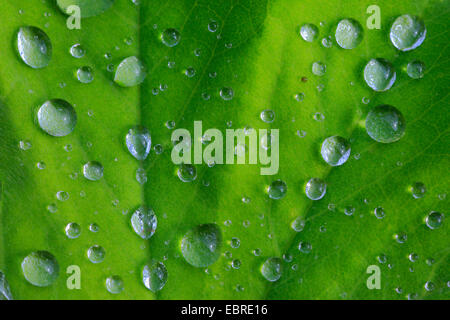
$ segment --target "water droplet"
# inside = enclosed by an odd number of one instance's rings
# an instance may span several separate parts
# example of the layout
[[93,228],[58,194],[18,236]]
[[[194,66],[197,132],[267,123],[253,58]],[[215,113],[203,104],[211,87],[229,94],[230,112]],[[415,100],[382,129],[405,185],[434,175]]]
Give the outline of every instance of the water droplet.
[[63,191],[58,191],[56,194],[56,198],[60,201],[65,201],[69,199],[69,194],[67,192]]
[[233,248],[235,248],[235,249],[240,247],[240,240],[238,238],[234,237],[233,237],[230,242],[230,246]]
[[319,35],[319,31],[317,27],[313,24],[308,23],[303,25],[302,25],[300,29],[300,34],[303,39],[304,40],[308,42],[312,42],[316,40],[317,39]]
[[263,122],[268,123],[272,123],[275,119],[275,112],[273,110],[267,109],[265,110],[264,110],[260,113],[260,117]]
[[295,95],[294,98],[296,101],[300,102],[304,100],[305,94],[303,93],[299,93]]
[[152,237],[156,230],[157,226],[157,218],[154,211],[150,208],[143,206],[141,206],[134,212],[131,218],[131,224],[134,230],[140,237],[144,239],[148,239]]
[[383,219],[385,215],[385,212],[383,208],[382,207],[378,207],[374,209],[374,214],[377,219]]
[[177,171],[177,174],[180,180],[184,182],[190,182],[194,181],[197,177],[197,172],[196,167],[190,164],[184,164],[184,163],[180,165]]
[[90,161],[84,165],[83,168],[83,174],[85,178],[92,181],[96,181],[101,179],[103,175],[103,168],[102,164],[96,161]]
[[329,165],[334,166],[339,166],[345,163],[348,159],[350,155],[351,149],[350,144],[348,140],[342,137],[338,136],[332,136],[326,139],[325,139],[322,145],[321,149],[321,153],[322,157]]
[[83,66],[78,69],[76,74],[77,78],[81,83],[85,83],[86,84],[91,82],[94,80],[94,76],[92,68],[88,66]]
[[148,179],[145,169],[141,168],[138,168],[136,171],[136,180],[142,185],[146,183]]
[[74,222],[67,224],[66,228],[65,229],[66,236],[70,239],[74,239],[79,237],[81,233],[81,228],[79,224]]
[[410,253],[412,254],[409,254],[408,259],[412,262],[416,262],[419,258],[418,254],[414,253]]
[[143,63],[135,56],[131,56],[123,60],[119,65],[116,70],[114,81],[119,85],[123,87],[130,87],[138,85],[142,83],[145,79],[147,75],[146,69]]
[[310,253],[312,249],[312,246],[309,242],[301,241],[298,246],[298,250],[303,253],[307,253],[306,254]]
[[442,213],[435,211],[431,211],[426,218],[425,221],[428,228],[433,229],[431,230],[438,229],[442,224],[444,219],[444,215]]
[[356,20],[350,19],[343,19],[338,23],[337,28],[335,34],[336,41],[341,48],[348,49],[352,49],[358,46],[361,42],[363,38],[363,30],[360,24]]
[[311,178],[307,183],[305,187],[305,193],[309,199],[314,200],[319,200],[323,198],[326,193],[326,184],[322,179],[318,178]]
[[74,44],[70,49],[70,54],[75,58],[79,59],[85,56],[86,51],[82,45],[80,44]]
[[424,197],[425,193],[426,193],[426,189],[425,185],[421,182],[415,182],[410,188],[410,190],[414,198],[417,199]]
[[352,216],[355,212],[355,208],[351,206],[347,206],[344,210],[345,215],[350,216]]
[[326,48],[330,48],[332,47],[332,43],[331,39],[327,38],[322,38],[321,42],[322,46]]
[[378,262],[382,264],[385,264],[387,261],[387,256],[384,254],[380,254],[377,258]]
[[46,166],[45,162],[41,161],[37,163],[36,162],[36,166],[39,170],[43,170],[47,167]]
[[37,118],[40,128],[49,134],[53,136],[60,137],[65,136],[71,133],[74,129],[76,125],[77,121],[77,117],[76,113],[74,109],[67,101],[59,99],[54,99],[45,102],[39,109],[37,113]]
[[312,73],[315,75],[319,76],[323,76],[326,72],[326,65],[323,63],[319,61],[312,63]]
[[394,83],[396,79],[396,73],[391,63],[384,59],[378,58],[376,59],[371,59],[365,67],[364,72],[364,78],[368,86],[374,90],[379,92],[386,91],[390,89]]
[[395,142],[401,139],[405,132],[405,120],[403,116],[399,110],[392,106],[388,105],[381,105],[372,109],[367,116],[365,124],[368,135],[373,139],[378,142],[385,143],[390,143]]
[[30,141],[25,140],[21,140],[19,143],[19,148],[25,151],[31,149],[32,145]]
[[263,277],[267,280],[271,282],[275,282],[275,281],[279,280],[282,274],[282,260],[279,258],[275,257],[271,257],[264,262],[260,270]]
[[238,259],[234,259],[233,261],[232,259],[231,265],[233,269],[239,269],[241,265],[241,261]]
[[294,231],[299,232],[303,231],[303,230],[305,226],[306,222],[302,217],[298,217],[292,221],[291,226],[291,227]]
[[228,101],[234,98],[234,92],[232,88],[228,87],[225,87],[220,90],[220,95],[223,100]]
[[33,68],[43,68],[47,66],[50,62],[52,55],[52,45],[50,40],[46,33],[42,30],[36,27],[30,26],[20,28],[17,34],[16,44],[17,46],[18,52],[23,61],[29,66]]
[[197,226],[187,232],[184,236],[181,243],[181,248],[182,254],[188,263],[195,267],[206,267],[216,262],[219,257],[222,243],[222,235],[220,230],[216,224],[204,224]]
[[168,277],[168,271],[163,263],[155,260],[152,260],[149,264],[145,265],[143,269],[142,276],[143,282],[146,288],[154,292],[160,291],[165,285],[167,281]]
[[163,31],[160,36],[162,43],[169,47],[173,47],[177,45],[179,43],[181,36],[178,30],[173,28],[168,28]]
[[270,198],[276,200],[282,199],[285,196],[287,192],[287,186],[285,182],[279,179],[272,182],[267,191]]
[[42,287],[49,286],[54,283],[57,278],[59,274],[59,265],[56,259],[50,252],[46,251],[36,251],[31,253],[27,256],[23,260],[21,265],[24,276],[28,282],[35,286]]
[[434,290],[435,288],[435,284],[433,282],[429,281],[427,281],[424,286],[427,291],[430,292]]
[[13,300],[13,298],[8,281],[7,282],[6,277],[0,270],[0,301],[3,300]]
[[184,72],[185,75],[189,78],[191,78],[195,76],[196,74],[196,70],[192,67],[188,67]]
[[399,233],[394,235],[394,237],[397,242],[402,244],[406,242],[407,240],[407,234],[403,232],[401,232]]
[[126,144],[129,151],[136,159],[141,160],[145,160],[150,152],[151,146],[151,137],[149,131],[144,127],[139,125],[129,129],[127,136],[126,137]]
[[213,33],[217,31],[218,29],[218,23],[216,21],[212,20],[208,25],[208,30]]
[[98,224],[94,223],[91,223],[89,226],[89,230],[94,233],[97,233],[98,232],[100,228]]
[[424,62],[418,60],[414,60],[410,62],[409,62],[407,66],[407,73],[410,78],[414,79],[418,79],[423,78],[425,69],[425,65]]
[[116,275],[114,275],[107,278],[105,283],[108,291],[109,292],[113,294],[117,294],[121,293],[124,289],[124,283],[121,277]]
[[394,22],[390,30],[390,39],[392,43],[398,50],[405,51],[413,50],[421,45],[425,39],[426,35],[426,28],[424,22],[419,17],[406,14],[398,17]]
[[104,260],[106,253],[105,249],[101,246],[97,245],[93,245],[88,249],[87,254],[88,259],[93,263],[100,263]]

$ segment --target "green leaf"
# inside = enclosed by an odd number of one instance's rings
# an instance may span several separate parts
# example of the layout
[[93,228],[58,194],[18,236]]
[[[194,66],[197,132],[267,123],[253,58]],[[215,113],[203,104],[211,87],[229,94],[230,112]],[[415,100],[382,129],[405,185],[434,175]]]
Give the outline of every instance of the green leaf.
[[[447,213],[449,180],[448,79],[450,73],[448,55],[449,5],[444,1],[376,1],[381,10],[381,29],[367,29],[367,9],[374,1],[345,1],[335,2],[311,0],[236,1],[180,0],[161,2],[118,0],[101,15],[81,20],[81,30],[66,28],[66,16],[54,1],[33,0],[25,5],[10,1],[0,2],[1,43],[0,58],[0,180],[1,184],[0,239],[0,266],[16,299],[402,299],[406,298],[449,299],[449,222],[444,220],[440,228],[432,230],[423,222],[429,211]],[[196,165],[197,177],[192,183],[181,182],[171,159],[172,142],[167,120],[192,132],[196,120],[202,120],[203,130],[214,127],[225,133],[226,128],[280,129],[280,167],[277,176],[260,175],[261,165]],[[206,269],[189,265],[181,251],[181,240],[190,229],[216,222],[222,237],[221,257]],[[384,103],[399,109],[406,121],[405,135],[395,143],[383,144],[371,139],[363,126],[368,111]],[[13,43],[20,26],[36,26],[51,38],[53,53],[48,67],[32,70],[19,57]],[[36,109],[51,99],[64,99],[74,107],[78,120],[73,132],[61,138],[48,135],[35,120]],[[423,18],[427,31],[426,39],[416,50],[399,52],[389,40],[389,28],[398,16],[408,13]],[[20,265],[25,257],[34,251],[48,251],[58,260],[60,273],[53,285],[38,288],[26,281]],[[385,92],[374,92],[364,81],[363,68],[373,57],[389,60],[398,74],[393,87]],[[124,59],[135,56],[146,66],[147,76],[141,85],[125,88],[115,83],[111,65],[117,67]],[[160,145],[164,151],[158,155],[153,148],[146,160],[139,161],[128,151],[124,136],[136,125],[148,128],[153,146]],[[350,140],[351,156],[345,164],[333,168],[321,159],[320,148],[324,138],[336,135]],[[155,234],[147,241],[134,232],[130,221],[132,213],[142,205],[153,209],[159,222]],[[354,19],[364,28],[361,43],[346,41],[355,49],[342,49],[333,38],[339,20]],[[142,281],[143,266],[162,260],[169,274],[164,289],[153,294]],[[316,202],[306,197],[303,186],[313,176],[327,181],[327,194]],[[283,258],[281,279],[271,282],[262,277],[261,266],[270,257]],[[381,267],[381,290],[368,290],[366,269],[373,264]],[[94,182],[83,177],[83,166],[91,160],[103,165],[103,177]],[[68,290],[66,269],[74,264],[81,268],[81,289]],[[265,189],[278,178],[287,184],[287,194],[279,200],[270,199]],[[426,68],[422,79],[410,79],[406,73],[406,65],[413,60],[424,61]],[[303,41],[298,31],[306,22],[318,26],[319,38],[312,42]],[[104,247],[106,254],[103,262],[94,264],[87,257],[87,249],[95,244]],[[172,47],[162,44],[161,34],[172,27],[180,32],[179,44]],[[106,278],[117,275],[123,280],[124,290],[117,295],[106,290]],[[90,83],[80,83],[74,74],[82,66],[92,67],[95,79]],[[81,225],[80,237],[69,240],[64,229],[71,221]],[[415,182],[422,182],[427,189],[423,198],[415,199],[409,189]],[[79,42],[87,50],[84,57],[76,60],[68,50]],[[262,122],[258,115],[267,108],[275,111],[275,120],[270,124]],[[312,73],[312,64],[318,60],[326,65],[326,73],[319,77]],[[297,217],[306,221],[304,231],[296,233],[290,226]],[[144,169],[148,181],[141,185],[135,176]],[[392,237],[405,232],[408,241],[401,244]],[[231,88],[234,95],[230,101],[219,96]],[[373,215],[377,206],[386,214],[382,220]],[[333,45],[328,49],[320,43],[330,35]],[[62,190],[70,197],[60,202],[55,195]],[[414,263],[407,258],[412,252],[420,257]],[[98,233],[88,230],[93,222],[99,226]],[[425,290],[427,280],[435,285],[432,291]],[[385,264],[376,259],[386,255]],[[20,141],[31,148],[19,148]]]

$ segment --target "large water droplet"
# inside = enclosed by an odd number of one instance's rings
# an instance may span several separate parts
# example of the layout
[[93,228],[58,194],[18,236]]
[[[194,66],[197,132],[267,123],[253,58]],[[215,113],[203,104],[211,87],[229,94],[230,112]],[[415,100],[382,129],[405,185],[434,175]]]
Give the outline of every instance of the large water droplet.
[[321,154],[323,158],[329,165],[334,166],[339,166],[345,163],[348,159],[350,155],[351,149],[350,144],[348,140],[342,137],[338,136],[332,136],[324,140],[321,150]]
[[260,270],[263,277],[267,280],[271,282],[275,282],[275,281],[279,280],[282,274],[282,260],[279,258],[275,257],[271,257],[264,262]]
[[435,211],[433,211],[429,213],[425,220],[426,224],[429,228],[433,230],[439,228],[442,224],[444,219],[444,215],[442,213]]
[[335,34],[336,41],[341,48],[348,49],[352,49],[358,46],[361,42],[363,38],[363,30],[360,24],[356,20],[350,19],[343,19],[338,23],[337,28]]
[[0,271],[0,301],[3,300],[13,300],[13,297],[11,292],[10,287],[7,280],[6,279],[5,275]]
[[21,265],[24,276],[28,282],[36,286],[41,287],[45,287],[50,285],[54,283],[57,278],[59,274],[59,265],[56,259],[50,252],[44,251],[38,251],[30,253],[23,261]]
[[102,178],[103,174],[103,168],[102,164],[96,161],[90,161],[84,165],[83,168],[83,174],[85,178],[92,181],[96,181]]
[[302,25],[300,29],[300,34],[303,39],[304,40],[308,42],[312,42],[317,39],[319,35],[319,31],[317,27],[313,24],[311,24],[307,23],[307,24]]
[[30,26],[20,28],[17,34],[16,44],[17,46],[18,52],[23,61],[29,66],[33,68],[43,68],[47,66],[50,62],[52,55],[52,45],[50,40],[46,33],[42,30],[36,27]]
[[394,22],[390,30],[390,38],[392,43],[398,50],[405,51],[413,50],[422,44],[425,39],[426,35],[426,28],[424,22],[419,17],[406,14],[398,17]]
[[271,199],[277,200],[281,199],[286,195],[287,191],[287,186],[285,182],[279,179],[272,182],[268,188],[268,194]]
[[131,218],[131,224],[134,230],[140,237],[144,239],[148,239],[152,237],[156,230],[157,226],[157,218],[154,211],[152,209],[145,206],[141,206],[134,212]]
[[105,249],[101,246],[98,245],[94,245],[90,247],[87,252],[88,259],[93,263],[100,263],[104,260],[106,253]]
[[169,47],[173,47],[177,45],[179,43],[181,36],[178,30],[173,28],[169,28],[167,29],[166,29],[162,32],[160,37],[162,42],[167,46]]
[[168,271],[163,263],[155,260],[152,260],[149,264],[145,265],[143,269],[142,276],[143,282],[146,288],[154,292],[160,291],[165,285],[167,281],[168,277]]
[[135,126],[129,130],[126,136],[126,144],[129,151],[136,159],[141,160],[145,160],[150,152],[151,146],[151,137],[149,131],[145,127],[141,126]]
[[130,87],[138,85],[142,83],[145,79],[147,75],[145,66],[136,56],[132,56],[123,60],[119,65],[116,70],[114,81],[118,84],[123,87]]
[[395,142],[402,138],[405,132],[405,120],[403,116],[399,110],[392,106],[388,105],[380,105],[371,110],[367,116],[365,124],[368,135],[373,139],[378,142],[385,143],[390,143]]
[[234,92],[232,88],[228,87],[225,87],[220,90],[220,95],[223,100],[228,101],[234,98]]
[[322,179],[318,178],[311,178],[307,183],[305,187],[305,193],[309,199],[314,200],[319,200],[323,198],[326,193],[326,184]]
[[222,243],[222,236],[221,231],[216,224],[204,224],[197,226],[187,232],[184,236],[181,243],[181,248],[182,254],[188,263],[195,267],[206,267],[216,262],[219,257]]
[[272,123],[275,119],[275,112],[273,110],[267,109],[265,110],[264,110],[260,113],[260,117],[263,122],[268,123]]
[[114,275],[107,278],[105,283],[108,291],[109,292],[113,294],[117,294],[121,293],[124,289],[124,283],[121,277],[116,275]]
[[54,99],[45,102],[39,109],[37,113],[37,118],[40,128],[52,136],[60,137],[65,136],[71,133],[74,129],[76,125],[77,121],[77,116],[75,111],[73,107],[67,101],[59,99]]
[[364,78],[368,86],[374,90],[380,92],[385,91],[390,89],[394,83],[396,79],[396,73],[391,63],[385,59],[377,58],[369,61],[365,67],[364,72]]

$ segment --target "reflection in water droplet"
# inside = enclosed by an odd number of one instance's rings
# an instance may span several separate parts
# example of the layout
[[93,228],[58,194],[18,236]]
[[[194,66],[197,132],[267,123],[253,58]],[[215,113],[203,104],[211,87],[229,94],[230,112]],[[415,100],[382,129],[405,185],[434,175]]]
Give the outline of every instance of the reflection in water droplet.
[[305,193],[309,199],[314,200],[319,200],[323,198],[326,193],[326,184],[322,179],[318,178],[311,178],[307,183],[305,187]]
[[369,61],[365,67],[364,72],[364,78],[368,86],[374,90],[380,92],[389,90],[393,85],[396,79],[396,73],[391,63],[385,59],[377,58]]
[[360,24],[356,20],[350,19],[343,19],[338,23],[335,34],[336,41],[341,48],[348,49],[352,49],[356,47],[361,43],[363,36],[363,30]]
[[413,50],[422,44],[425,39],[426,35],[426,29],[423,20],[416,16],[412,16],[408,14],[405,14],[397,18],[392,25],[390,31],[390,38],[392,43],[398,50],[405,51]]
[[442,224],[444,219],[444,215],[442,213],[435,211],[431,211],[426,218],[425,221],[428,228],[433,229],[431,230],[438,229]]
[[49,134],[53,136],[60,137],[65,136],[71,133],[74,129],[76,125],[77,121],[77,117],[76,113],[74,109],[67,101],[59,99],[54,99],[45,102],[39,109],[37,113],[37,118],[40,128]]
[[389,105],[381,105],[372,109],[367,116],[365,123],[367,134],[373,139],[378,142],[385,143],[390,143],[395,142],[401,139],[405,132],[406,123],[404,118],[400,111],[394,107]]
[[83,168],[83,174],[85,178],[92,181],[96,181],[101,179],[103,175],[103,168],[102,164],[96,161],[90,161],[84,165]]
[[143,269],[142,276],[143,282],[146,288],[154,292],[160,291],[165,285],[167,281],[168,277],[168,271],[163,263],[155,260],[152,260],[149,264],[145,265]]
[[124,289],[124,283],[121,277],[116,275],[114,275],[107,278],[105,283],[108,291],[109,292],[113,294],[117,294],[121,293]]
[[145,160],[150,152],[151,146],[151,139],[149,131],[145,127],[141,126],[136,126],[128,130],[126,137],[126,144],[129,151],[136,159],[141,160]]
[[181,243],[181,248],[182,254],[186,261],[195,267],[206,267],[216,262],[219,257],[222,244],[222,236],[221,231],[216,224],[202,224],[188,231],[184,236]]
[[343,138],[339,136],[332,136],[326,139],[325,139],[322,145],[321,150],[321,154],[323,158],[329,165],[334,166],[339,166],[345,163],[348,159],[350,155],[351,149],[350,144],[347,139]]
[[54,283],[57,278],[59,274],[59,265],[56,259],[50,252],[44,251],[37,251],[31,253],[27,256],[23,260],[21,265],[24,276],[26,280],[35,286],[41,287],[45,287],[50,285]]
[[160,36],[161,40],[165,45],[169,47],[173,47],[175,46],[179,43],[181,36],[178,30],[177,30],[173,28],[168,28],[163,31]]
[[81,233],[81,228],[79,224],[74,222],[67,224],[66,228],[65,229],[66,236],[70,239],[74,239],[79,237]]
[[142,83],[145,79],[147,75],[146,69],[143,63],[135,56],[131,56],[123,60],[119,65],[116,70],[114,81],[119,85],[123,87],[130,87],[138,85]]
[[263,277],[267,280],[271,282],[275,282],[275,281],[279,280],[282,274],[282,260],[279,258],[275,257],[271,257],[265,261],[261,267],[260,271]]
[[104,260],[106,253],[105,249],[101,246],[97,245],[93,245],[88,249],[87,254],[88,259],[93,263],[100,263]]
[[148,239],[152,237],[156,230],[157,226],[157,218],[153,209],[149,208],[145,206],[141,206],[134,212],[131,218],[131,224],[134,230],[140,237],[144,239]]
[[302,25],[300,29],[300,34],[303,39],[304,40],[308,42],[312,42],[318,38],[319,32],[318,28],[314,24],[310,24],[308,23],[303,25]]

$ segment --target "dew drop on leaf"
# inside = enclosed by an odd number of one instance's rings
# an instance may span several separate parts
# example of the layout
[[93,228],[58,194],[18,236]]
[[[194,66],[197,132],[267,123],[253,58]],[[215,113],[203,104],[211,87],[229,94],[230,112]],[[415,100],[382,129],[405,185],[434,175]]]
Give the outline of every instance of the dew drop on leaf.
[[160,36],[162,43],[169,47],[173,47],[177,45],[179,43],[181,36],[178,30],[173,28],[168,28],[163,31]]
[[418,60],[414,60],[410,62],[409,62],[407,66],[407,73],[410,78],[415,79],[419,79],[423,78],[425,70],[425,66],[424,62]]
[[216,262],[219,257],[222,244],[222,236],[221,231],[216,224],[203,224],[195,227],[187,232],[184,236],[181,242],[181,251],[183,256],[188,263],[195,267],[206,267]]
[[334,166],[339,166],[345,163],[348,159],[350,155],[351,149],[350,144],[348,140],[342,137],[338,136],[332,136],[326,139],[325,139],[322,145],[321,149],[321,153],[322,157],[329,165]]
[[56,259],[50,252],[46,251],[36,251],[31,253],[24,258],[21,265],[24,277],[29,282],[34,286],[43,287],[49,286],[54,283],[57,278],[59,274],[59,265]]
[[384,59],[380,58],[372,59],[366,64],[364,71],[364,77],[365,81],[369,87],[376,91],[380,92],[389,90],[395,82],[396,78],[396,73],[392,64],[388,61]]
[[302,25],[300,29],[300,35],[302,38],[304,40],[308,42],[312,42],[316,40],[317,39],[319,35],[319,31],[316,25],[308,23],[303,25]]
[[411,186],[410,190],[414,198],[417,199],[424,197],[424,196],[426,192],[426,186],[421,182],[416,182]]
[[134,127],[129,130],[126,136],[126,144],[129,151],[136,159],[141,160],[145,160],[150,152],[151,146],[151,137],[149,131],[144,127],[139,125]]
[[381,105],[372,109],[367,116],[365,123],[367,134],[374,140],[378,142],[385,143],[390,143],[395,142],[401,139],[405,133],[405,129],[406,125],[405,120],[402,114],[399,110],[392,106],[388,105]]
[[73,57],[79,59],[84,57],[86,53],[86,51],[82,45],[80,44],[74,44],[70,49],[70,53],[72,56]]
[[422,44],[425,39],[426,35],[426,28],[424,23],[422,19],[416,16],[405,14],[397,18],[392,25],[390,31],[390,39],[392,43],[398,50],[405,51],[413,50]]
[[131,218],[131,224],[134,230],[140,237],[144,239],[148,239],[152,237],[156,230],[157,226],[157,218],[155,213],[152,209],[145,206],[141,206],[134,212]]
[[358,46],[361,42],[363,38],[363,30],[360,24],[356,20],[350,19],[343,19],[338,23],[335,34],[336,41],[341,48],[348,49],[353,49]]
[[75,222],[74,222],[67,224],[67,225],[65,229],[66,236],[70,239],[74,239],[79,237],[81,233],[81,228],[79,224]]
[[180,180],[184,182],[190,182],[194,181],[197,177],[197,172],[196,167],[190,164],[184,164],[184,163],[180,165],[177,170],[177,174]]
[[101,163],[96,161],[88,161],[83,167],[83,174],[85,178],[89,180],[94,181],[100,180],[103,176],[103,167]]
[[13,300],[13,297],[11,292],[10,287],[5,275],[0,270],[0,301],[3,300]]
[[273,181],[269,186],[267,190],[268,194],[271,199],[277,200],[281,199],[286,195],[287,191],[287,186],[285,182],[281,180],[277,180]]
[[86,84],[92,82],[94,79],[94,74],[92,68],[88,66],[83,66],[78,69],[76,73],[77,78],[81,83],[85,83]]
[[131,56],[123,60],[118,66],[115,73],[114,81],[119,85],[123,87],[132,87],[141,84],[145,79],[147,75],[146,69],[143,63],[135,56]]
[[117,294],[121,293],[124,289],[124,283],[121,277],[116,275],[115,275],[108,277],[105,282],[107,290],[111,293],[113,294]]
[[232,88],[228,87],[225,87],[220,90],[220,95],[223,100],[228,101],[234,98],[234,92]]
[[101,246],[97,245],[92,245],[87,251],[87,256],[90,261],[95,264],[103,262],[103,261],[105,257],[106,253],[105,249]]
[[37,118],[40,128],[49,134],[53,136],[60,137],[65,136],[71,133],[74,129],[76,125],[77,121],[77,116],[75,111],[73,107],[67,101],[59,99],[54,99],[45,102],[38,110],[37,114]]
[[263,277],[267,280],[271,282],[275,282],[275,281],[279,280],[282,274],[282,260],[279,258],[275,257],[271,257],[266,260],[262,265],[260,269],[260,271]]
[[431,211],[427,216],[425,220],[427,227],[433,230],[438,228],[441,227],[442,224],[444,219],[444,215],[442,213],[435,211]]
[[167,281],[168,277],[168,271],[163,263],[155,260],[154,260],[149,263],[145,265],[143,269],[142,276],[143,282],[146,288],[153,292],[160,291],[165,285]]
[[46,67],[50,62],[52,55],[52,45],[50,40],[46,33],[42,30],[36,27],[31,26],[21,27],[18,32],[16,42],[18,52],[22,60],[29,66],[36,69]]

